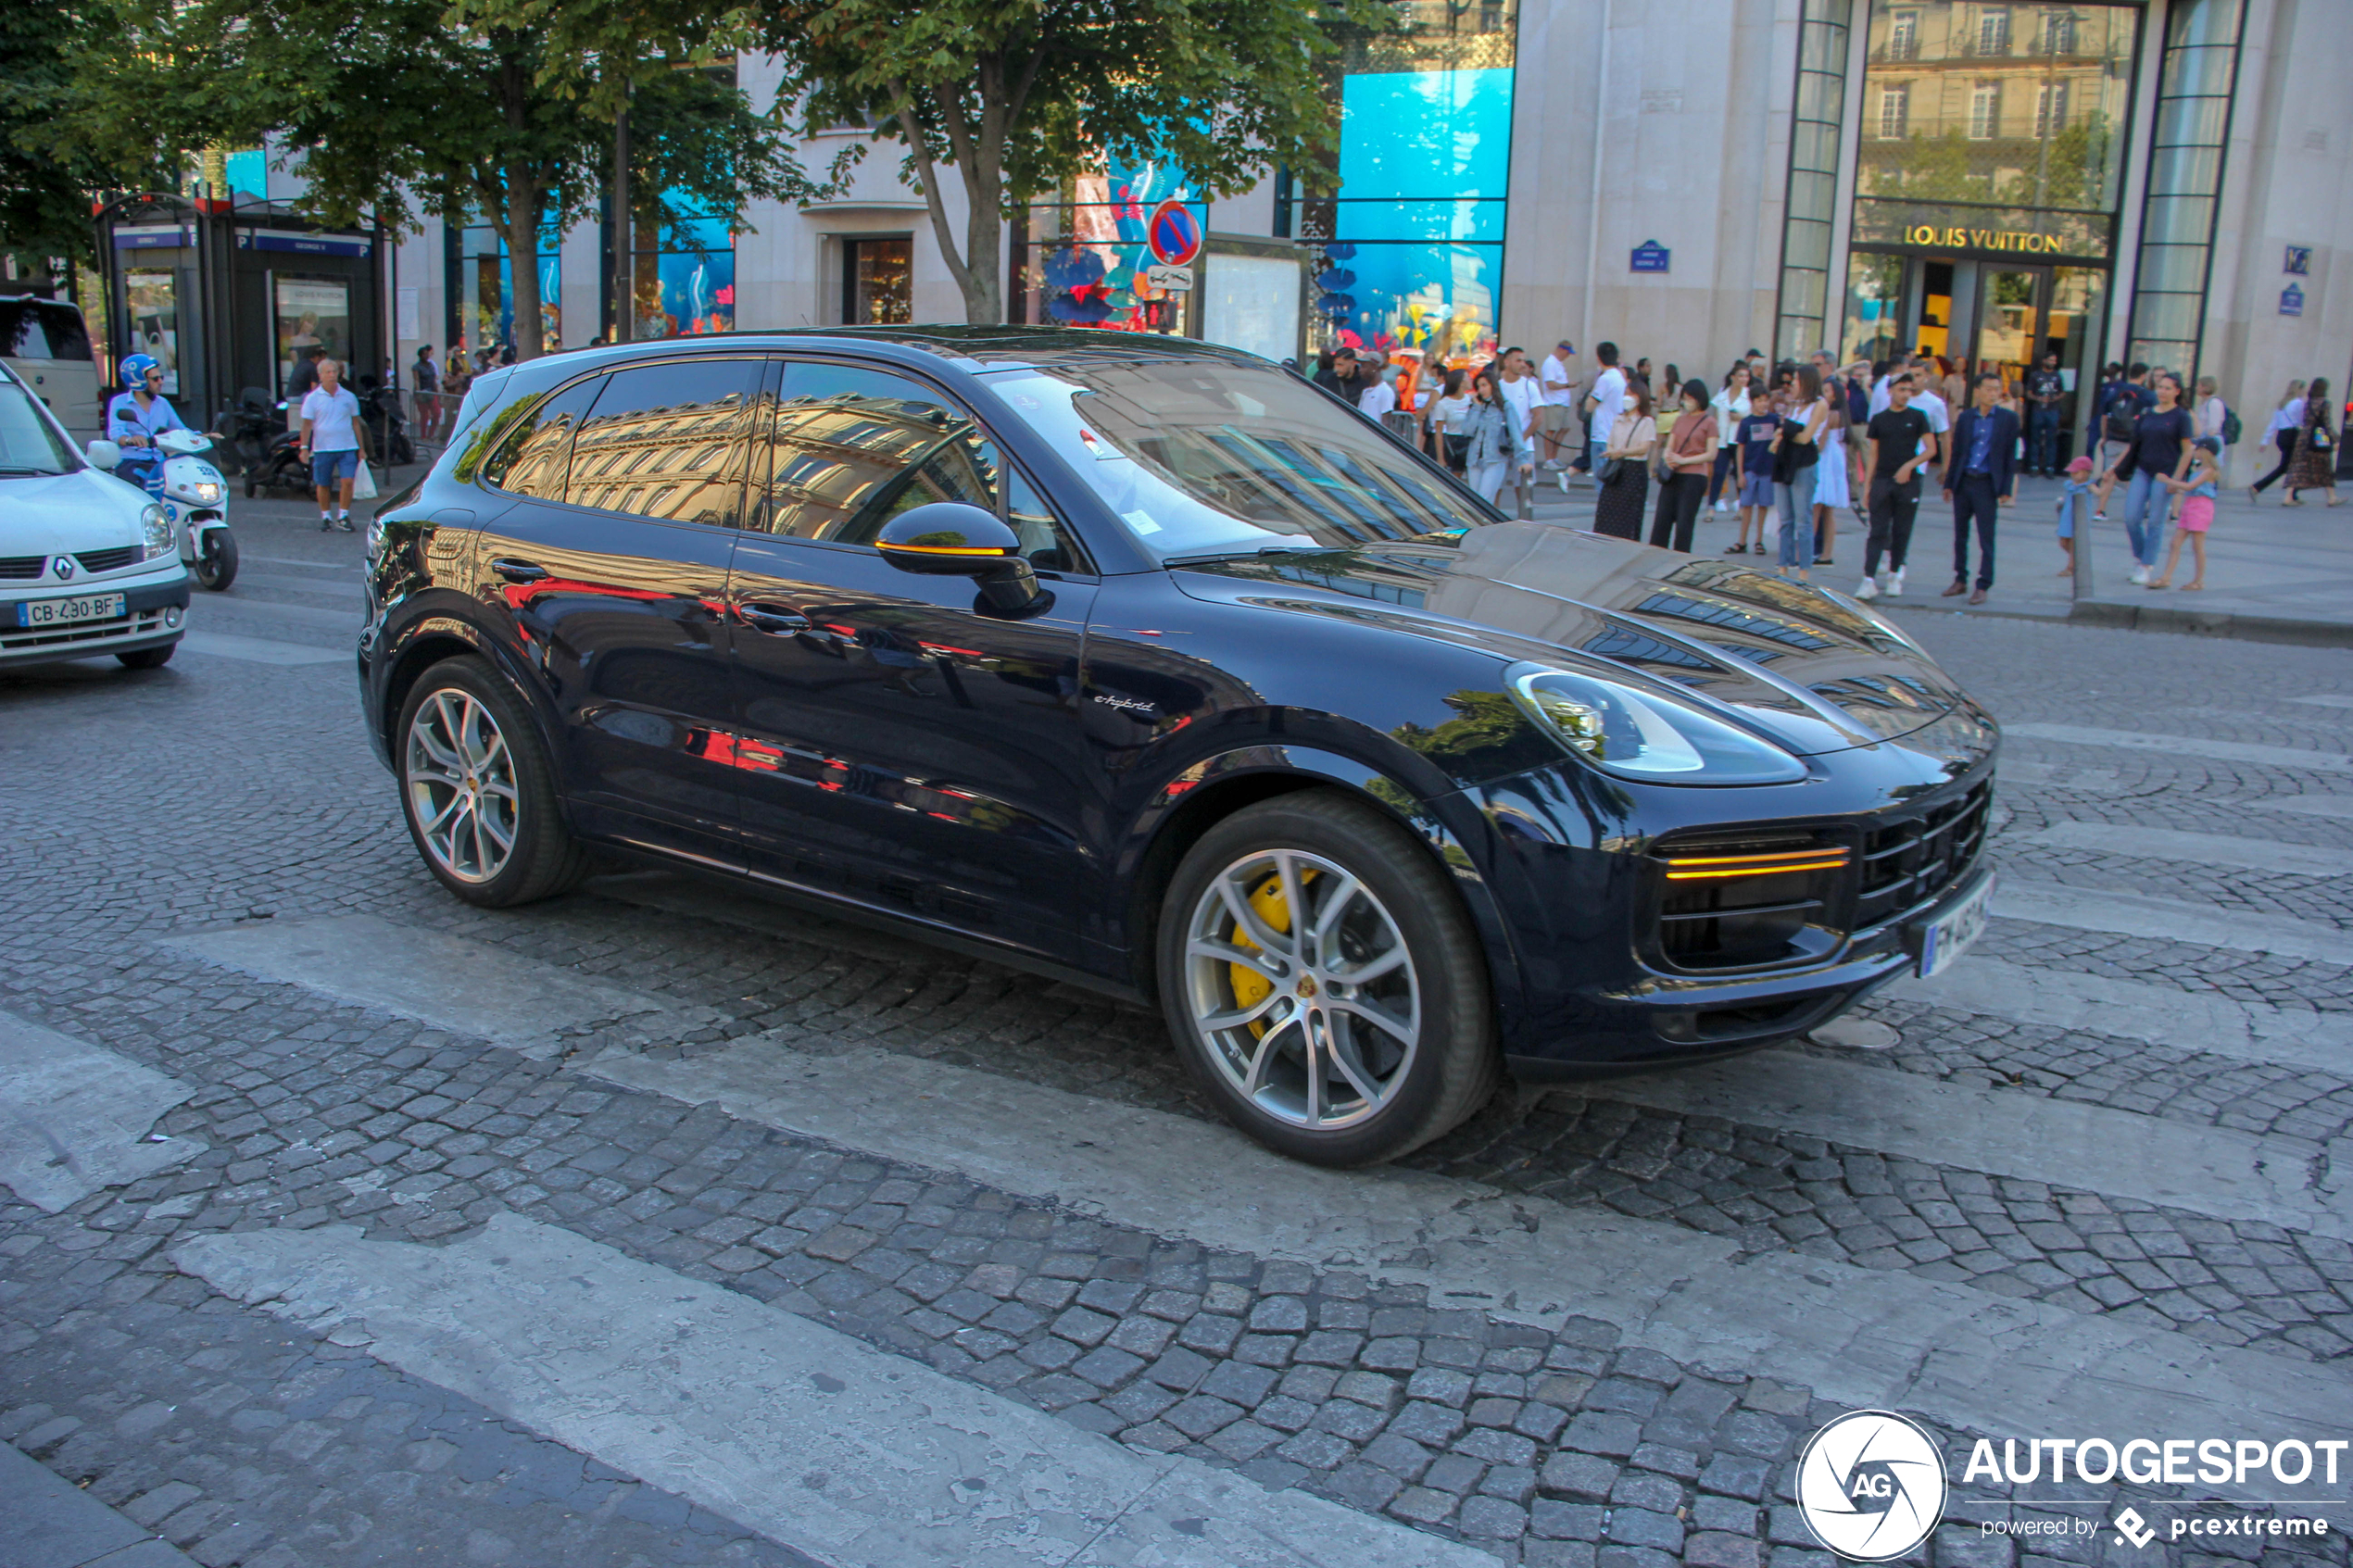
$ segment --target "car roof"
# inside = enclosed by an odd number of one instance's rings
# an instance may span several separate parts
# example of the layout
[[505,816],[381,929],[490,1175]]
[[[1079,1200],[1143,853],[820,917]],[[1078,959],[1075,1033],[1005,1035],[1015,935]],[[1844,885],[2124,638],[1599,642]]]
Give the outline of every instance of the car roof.
[[701,353],[728,348],[834,350],[851,347],[911,369],[956,369],[968,373],[1016,368],[1135,361],[1139,358],[1189,359],[1209,358],[1276,368],[1259,356],[1203,341],[1154,334],[1057,327],[925,325],[843,327],[722,332],[562,351],[501,369],[514,380],[517,391],[535,393],[592,369],[623,365],[637,359]]

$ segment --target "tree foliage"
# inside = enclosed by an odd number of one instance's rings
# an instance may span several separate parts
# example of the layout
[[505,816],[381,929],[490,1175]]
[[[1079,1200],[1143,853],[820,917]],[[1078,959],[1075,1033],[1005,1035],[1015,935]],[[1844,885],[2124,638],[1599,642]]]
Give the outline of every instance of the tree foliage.
[[76,103],[76,61],[92,19],[88,6],[66,2],[0,6],[0,250],[41,263],[59,255],[87,265],[96,260],[91,213],[91,192],[104,187],[150,183],[154,171],[137,150],[115,159],[97,147],[57,134],[58,123]]
[[[1277,163],[1290,165],[1310,183],[1325,178],[1336,139],[1337,107],[1317,66],[1333,49],[1330,23],[1379,26],[1389,8],[1374,0],[1162,0],[1150,6],[1095,0],[769,0],[757,23],[758,43],[786,57],[811,86],[802,106],[809,128],[862,120],[908,147],[908,173],[924,195],[935,233],[974,323],[1003,320],[1001,222],[1109,156],[1164,157],[1185,169],[1205,195],[1247,190]],[[952,166],[968,198],[961,245],[943,199],[944,171]]]
[[[164,161],[203,144],[255,145],[267,137],[296,153],[308,187],[301,205],[327,221],[375,220],[402,230],[428,213],[448,222],[489,221],[508,242],[517,322],[538,320],[537,235],[591,215],[602,185],[610,127],[584,86],[584,63],[550,49],[550,31],[528,19],[452,7],[443,0],[113,0],[121,24],[114,38],[79,61],[78,130],[119,159],[139,155]],[[749,198],[793,199],[810,190],[774,119],[754,114],[741,92],[704,71],[658,70],[638,94],[642,153],[657,194],[673,190],[707,210],[737,215]],[[537,332],[517,331],[518,354],[539,352]]]

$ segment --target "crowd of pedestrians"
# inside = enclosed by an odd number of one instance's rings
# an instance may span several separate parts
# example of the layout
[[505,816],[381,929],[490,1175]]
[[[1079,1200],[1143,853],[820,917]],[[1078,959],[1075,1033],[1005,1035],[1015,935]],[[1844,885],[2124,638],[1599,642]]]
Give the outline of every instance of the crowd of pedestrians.
[[[1998,519],[2027,474],[2061,481],[2054,521],[2063,578],[2075,571],[2082,524],[2120,516],[2133,559],[2131,582],[2155,590],[2171,587],[2186,545],[2194,568],[2183,589],[2201,589],[2226,449],[2242,439],[2242,420],[2209,376],[2185,390],[2179,375],[2141,364],[2110,364],[2088,397],[2082,453],[2062,463],[2070,383],[2052,353],[2014,378],[1989,367],[1970,381],[1954,362],[1929,353],[1841,365],[1828,349],[1776,365],[1752,347],[1711,383],[1669,365],[1655,379],[1647,358],[1628,368],[1615,342],[1593,345],[1590,374],[1565,338],[1535,368],[1518,346],[1477,368],[1426,373],[1421,352],[1340,348],[1320,354],[1311,379],[1425,450],[1499,507],[1513,491],[1523,518],[1538,483],[1594,488],[1593,532],[1688,552],[1709,508],[1736,526],[1726,556],[1771,556],[1774,573],[1800,582],[1835,561],[1839,513],[1852,511],[1862,527],[1860,598],[1901,595],[1922,492],[1933,476],[1953,526],[1953,575],[1941,594],[1982,605],[1994,585]],[[2253,499],[2281,483],[2289,507],[2315,489],[2338,505],[2329,383],[2292,382],[2262,434],[2279,462],[2248,489]]]

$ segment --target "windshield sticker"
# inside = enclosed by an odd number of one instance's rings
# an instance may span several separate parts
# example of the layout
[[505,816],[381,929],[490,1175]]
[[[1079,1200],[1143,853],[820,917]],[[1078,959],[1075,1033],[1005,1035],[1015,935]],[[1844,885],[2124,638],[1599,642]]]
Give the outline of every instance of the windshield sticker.
[[1161,525],[1152,519],[1148,511],[1139,508],[1122,513],[1123,518],[1139,535],[1149,535],[1161,532]]

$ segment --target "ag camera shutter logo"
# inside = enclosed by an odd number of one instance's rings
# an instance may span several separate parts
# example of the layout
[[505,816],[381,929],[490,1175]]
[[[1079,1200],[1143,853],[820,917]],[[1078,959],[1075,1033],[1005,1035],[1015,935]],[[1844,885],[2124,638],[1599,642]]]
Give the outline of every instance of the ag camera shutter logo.
[[1802,1515],[1821,1544],[1840,1556],[1858,1562],[1879,1562],[1904,1556],[1926,1539],[1941,1521],[1947,1497],[1947,1477],[1938,1446],[1921,1427],[1903,1416],[1881,1411],[1861,1411],[1833,1419],[1813,1436],[1801,1458],[1795,1489]]

